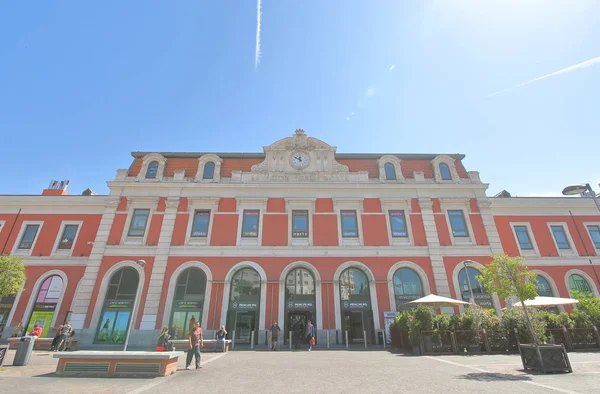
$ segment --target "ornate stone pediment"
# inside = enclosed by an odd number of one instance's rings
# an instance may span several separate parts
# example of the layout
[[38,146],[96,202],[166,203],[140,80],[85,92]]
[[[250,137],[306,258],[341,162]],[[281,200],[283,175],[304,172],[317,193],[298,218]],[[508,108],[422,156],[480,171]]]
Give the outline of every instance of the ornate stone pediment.
[[363,182],[369,182],[367,172],[350,172],[348,167],[336,161],[335,156],[336,148],[316,138],[308,137],[302,129],[298,129],[293,136],[285,138],[263,148],[265,155],[264,161],[252,167],[249,173],[237,174],[232,178],[232,182]]

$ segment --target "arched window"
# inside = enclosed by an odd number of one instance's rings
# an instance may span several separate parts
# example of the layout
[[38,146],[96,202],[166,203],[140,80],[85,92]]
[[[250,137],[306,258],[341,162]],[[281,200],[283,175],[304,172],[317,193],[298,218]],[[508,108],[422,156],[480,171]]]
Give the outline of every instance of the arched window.
[[139,276],[137,271],[131,267],[124,267],[113,273],[109,283],[95,340],[96,343],[113,344],[120,344],[124,343],[126,335],[130,322],[139,283]]
[[[341,273],[339,281],[340,293],[340,307],[343,319],[342,324],[342,329],[348,333],[348,339],[349,343],[365,343],[363,342],[372,343],[374,336],[374,328],[372,308],[370,300],[370,295],[369,282],[365,273],[360,269],[351,267],[345,270]],[[345,343],[345,337],[341,340]]]
[[2,337],[3,330],[8,322],[8,318],[13,307],[15,299],[15,295],[0,297],[0,337]]
[[393,280],[394,292],[396,303],[396,310],[400,311],[407,308],[405,307],[406,303],[424,296],[421,279],[417,273],[413,269],[407,268],[400,268],[394,273]]
[[[494,308],[491,295],[487,294],[482,283],[477,280],[477,277],[482,273],[473,267],[468,267],[468,281],[465,272],[465,268],[462,268],[459,272],[458,276],[459,288],[463,301],[470,302],[471,296],[471,290],[472,290],[475,303],[485,309]],[[469,289],[469,283],[470,281],[470,287]]]
[[585,294],[591,295],[592,291],[590,286],[586,279],[585,279],[580,275],[576,274],[572,274],[569,278],[569,289],[572,291],[576,291]]
[[[315,327],[317,326],[315,308],[316,301],[315,292],[315,280],[311,272],[304,268],[295,268],[288,273],[285,280],[285,318],[284,322],[285,326],[282,327],[286,333],[293,330],[296,321],[299,321],[301,326],[305,328],[309,319]],[[284,335],[284,343],[288,343],[288,338]]]
[[228,337],[235,333],[235,343],[250,343],[252,332],[254,332],[254,339],[258,340],[258,330],[255,329],[259,320],[261,281],[259,273],[254,268],[242,268],[235,273],[231,280],[230,296],[227,321]]
[[446,163],[440,163],[439,165],[440,175],[442,180],[452,180],[452,179],[449,167]]
[[202,317],[203,305],[207,280],[205,274],[201,269],[194,267],[189,267],[179,274],[176,285],[170,322],[170,327],[174,335],[175,339],[185,339],[189,331],[190,326],[190,322],[197,322],[201,323]]
[[211,161],[209,162],[208,162],[204,165],[203,178],[204,179],[213,179],[214,177],[215,163]]
[[395,169],[392,163],[387,163],[384,165],[386,180],[396,180],[397,178]]
[[33,329],[34,323],[42,327],[42,332],[41,337],[46,337],[48,334],[51,327],[53,318],[58,311],[56,309],[63,287],[63,281],[61,277],[57,275],[52,275],[43,281],[38,291],[32,313],[27,324],[27,332],[29,332]]
[[288,273],[286,280],[286,296],[291,299],[295,299],[295,296],[310,295],[315,295],[315,282],[312,274],[307,269],[303,268],[296,268]]
[[537,275],[537,285],[538,295],[540,296],[549,297],[553,297],[554,295],[551,287],[548,281],[542,276],[541,275]]
[[367,277],[360,269],[354,268],[349,268],[342,273],[340,277],[340,295],[342,301],[349,300],[355,298],[364,298],[365,295],[369,297],[369,283]]
[[146,174],[146,178],[148,179],[152,179],[156,178],[157,174],[158,167],[159,165],[158,161],[151,161],[153,162],[149,163]]

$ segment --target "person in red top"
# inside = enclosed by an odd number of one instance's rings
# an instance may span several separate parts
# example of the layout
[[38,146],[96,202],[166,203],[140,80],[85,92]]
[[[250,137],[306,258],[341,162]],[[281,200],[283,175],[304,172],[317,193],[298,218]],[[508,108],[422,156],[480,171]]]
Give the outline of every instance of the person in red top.
[[38,338],[41,336],[42,332],[42,327],[36,324],[34,324],[32,331],[28,334],[31,336],[33,336]]

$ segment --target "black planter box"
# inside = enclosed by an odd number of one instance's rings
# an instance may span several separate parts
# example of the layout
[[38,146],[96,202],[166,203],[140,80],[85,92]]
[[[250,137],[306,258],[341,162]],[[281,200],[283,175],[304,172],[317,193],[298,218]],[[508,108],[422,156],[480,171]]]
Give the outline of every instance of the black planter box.
[[545,345],[525,344],[520,344],[519,349],[523,365],[526,370],[532,370],[539,371],[543,373],[560,372],[572,372],[572,368],[566,350],[563,345]]

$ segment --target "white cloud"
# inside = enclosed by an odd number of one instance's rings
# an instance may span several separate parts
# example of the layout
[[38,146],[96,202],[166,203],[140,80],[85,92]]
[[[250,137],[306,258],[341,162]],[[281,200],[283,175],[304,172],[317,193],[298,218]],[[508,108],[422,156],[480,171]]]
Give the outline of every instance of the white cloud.
[[392,65],[389,69],[389,71],[393,71],[395,69],[395,65]]
[[260,45],[261,35],[261,0],[257,0],[257,14],[256,35],[255,58],[255,69],[257,69],[259,62],[260,64],[261,49]]
[[369,87],[366,92],[366,97],[368,97],[369,98],[374,96],[376,92],[375,88],[371,87]]
[[577,64],[560,70],[534,79],[517,85],[513,87],[497,92],[491,94],[486,97],[488,98],[510,91],[544,79],[556,76],[562,74],[590,67],[596,64],[600,63],[600,56]]

